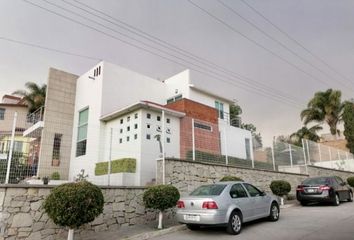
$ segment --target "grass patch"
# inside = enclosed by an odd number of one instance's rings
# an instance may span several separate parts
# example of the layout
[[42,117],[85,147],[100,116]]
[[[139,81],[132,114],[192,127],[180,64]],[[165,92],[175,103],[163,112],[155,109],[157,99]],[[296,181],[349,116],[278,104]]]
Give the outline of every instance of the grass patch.
[[[136,171],[136,159],[130,158],[122,158],[124,159],[119,159],[111,161],[111,173],[120,173],[124,172],[129,173],[135,173]],[[108,174],[108,163],[110,162],[106,161],[108,162],[102,162],[96,163],[95,171],[95,175],[97,176],[106,175]]]

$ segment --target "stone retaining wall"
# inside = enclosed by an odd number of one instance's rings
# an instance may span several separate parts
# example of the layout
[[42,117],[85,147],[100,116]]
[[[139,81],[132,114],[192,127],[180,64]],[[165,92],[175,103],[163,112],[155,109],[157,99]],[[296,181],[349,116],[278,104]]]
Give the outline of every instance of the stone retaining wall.
[[[50,193],[51,187],[40,186],[16,185],[0,186],[0,240],[25,239],[33,240],[44,239],[66,239],[67,235],[67,229],[56,226],[48,217],[41,208],[44,199]],[[80,239],[80,235],[86,235],[92,232],[104,231],[112,229],[116,229],[122,226],[140,224],[144,224],[156,219],[156,212],[146,210],[143,205],[142,196],[145,188],[102,188],[105,200],[104,212],[92,222],[75,231],[75,239]]]

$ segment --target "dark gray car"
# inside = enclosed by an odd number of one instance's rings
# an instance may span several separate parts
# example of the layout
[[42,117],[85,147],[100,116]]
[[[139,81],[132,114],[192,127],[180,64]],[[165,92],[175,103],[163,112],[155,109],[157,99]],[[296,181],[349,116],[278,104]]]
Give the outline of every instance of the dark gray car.
[[352,190],[340,177],[336,176],[325,176],[323,177],[318,177],[305,179],[302,184],[298,186],[296,192],[297,199],[302,205],[306,205],[310,203],[317,202],[326,202],[331,203],[337,207],[341,201],[348,201],[353,202],[353,194]]
[[277,221],[280,213],[278,200],[275,196],[265,193],[249,183],[241,182],[221,182],[215,184],[203,185],[194,190],[189,196],[181,198],[177,204],[177,216],[178,222],[186,224],[189,229],[193,230],[197,229],[201,226],[227,226],[227,231],[231,234],[240,234],[243,223],[257,219],[267,217],[272,221]]

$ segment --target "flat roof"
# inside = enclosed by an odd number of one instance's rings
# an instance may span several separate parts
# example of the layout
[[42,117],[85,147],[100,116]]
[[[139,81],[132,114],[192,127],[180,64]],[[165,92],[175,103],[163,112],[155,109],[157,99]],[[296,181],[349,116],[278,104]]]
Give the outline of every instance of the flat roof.
[[149,109],[157,111],[165,111],[166,113],[167,114],[180,118],[185,116],[185,113],[169,109],[159,104],[147,101],[141,101],[139,102],[131,105],[119,110],[110,113],[102,116],[100,118],[101,121],[105,121],[106,122],[119,117],[123,115],[125,115],[131,112],[135,111],[139,109]]

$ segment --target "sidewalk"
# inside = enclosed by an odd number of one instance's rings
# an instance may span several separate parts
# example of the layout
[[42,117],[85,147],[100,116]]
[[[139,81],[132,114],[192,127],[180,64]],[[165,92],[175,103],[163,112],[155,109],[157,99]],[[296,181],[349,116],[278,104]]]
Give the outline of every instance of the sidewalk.
[[108,240],[141,240],[163,235],[177,231],[182,230],[187,228],[183,225],[179,224],[173,220],[167,220],[164,224],[164,229],[160,230],[156,229],[158,224],[157,221],[153,221],[148,224],[144,225],[135,225],[131,226],[121,227],[119,229],[94,233],[80,234],[82,235],[76,234],[74,239],[91,240],[103,239]]

